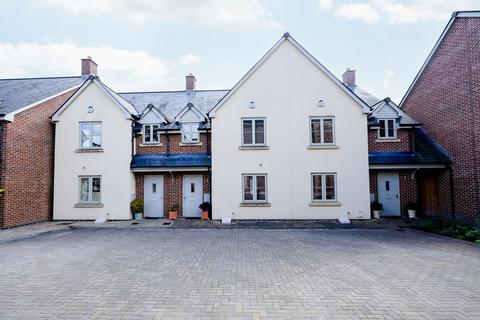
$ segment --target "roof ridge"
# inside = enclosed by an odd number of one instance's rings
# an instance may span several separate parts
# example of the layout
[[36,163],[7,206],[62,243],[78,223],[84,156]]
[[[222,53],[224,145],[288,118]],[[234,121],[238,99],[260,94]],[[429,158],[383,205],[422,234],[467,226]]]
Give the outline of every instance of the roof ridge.
[[[118,94],[131,94],[150,93],[167,93],[182,92],[186,92],[189,90],[161,90],[159,91],[132,91],[122,92],[118,92]],[[219,91],[228,91],[231,89],[204,89],[202,90],[195,90],[192,92],[196,92]]]
[[76,78],[82,78],[82,76],[53,76],[51,77],[35,77],[27,78],[29,77],[21,78],[10,78],[0,79],[0,81],[17,80],[34,80],[53,79],[57,79]]

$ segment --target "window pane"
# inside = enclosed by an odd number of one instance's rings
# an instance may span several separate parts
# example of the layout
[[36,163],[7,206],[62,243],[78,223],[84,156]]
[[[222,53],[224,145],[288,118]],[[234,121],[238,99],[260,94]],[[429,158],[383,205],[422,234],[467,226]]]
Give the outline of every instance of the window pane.
[[256,196],[257,194],[257,199],[255,200],[263,201],[261,200],[266,200],[266,177],[264,176],[256,176],[256,187],[257,191]]
[[199,133],[198,131],[194,131],[193,133],[192,131],[192,141],[198,142],[199,140]]
[[92,147],[101,147],[101,136],[93,136],[92,141]]
[[91,128],[90,124],[82,124],[80,125],[81,129],[81,147],[83,148],[87,148],[91,147]]
[[253,200],[253,176],[244,176],[244,200],[248,201],[249,200]]
[[195,193],[195,183],[191,183],[190,189],[191,193]]
[[152,142],[159,142],[159,125],[153,125],[152,128]]
[[324,119],[323,122],[324,135],[324,139],[323,143],[333,143],[333,119]]
[[152,193],[156,193],[157,188],[156,187],[156,183],[152,183]]
[[380,125],[379,133],[379,137],[386,137],[385,122],[385,120],[379,120],[379,127]]
[[320,130],[321,120],[319,119],[311,119],[311,137],[312,143],[318,144],[321,143],[321,128]]
[[313,175],[313,200],[322,200],[322,176],[320,175]]
[[395,137],[394,128],[394,120],[388,120],[388,137]]
[[99,202],[100,200],[100,178],[92,178],[92,201],[95,202]]
[[335,176],[333,175],[325,175],[326,194],[326,200],[335,200]]
[[80,181],[80,201],[83,202],[88,202],[88,197],[89,183],[89,179],[87,178],[81,178]]
[[144,126],[144,135],[145,133],[144,141],[147,142],[151,142],[151,127],[149,125],[145,125],[147,126]]
[[255,144],[264,144],[264,120],[255,120]]
[[101,134],[101,124],[92,124],[92,133],[93,135],[97,135],[100,136]]
[[253,143],[252,136],[252,121],[250,120],[243,120],[243,144],[251,144]]

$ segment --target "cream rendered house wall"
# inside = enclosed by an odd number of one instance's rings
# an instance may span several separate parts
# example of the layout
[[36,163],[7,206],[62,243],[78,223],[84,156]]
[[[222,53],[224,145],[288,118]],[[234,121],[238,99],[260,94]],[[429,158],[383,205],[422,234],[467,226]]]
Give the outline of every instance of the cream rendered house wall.
[[[95,84],[91,83],[60,115],[59,120],[56,124],[54,192],[54,219],[62,220],[69,219],[95,219],[101,217],[112,219],[131,219],[129,205],[134,193],[134,180],[133,175],[130,171],[131,151],[131,120],[127,119],[119,106],[115,104],[111,98]],[[101,202],[104,208],[74,208],[75,204],[79,202],[79,179],[80,175],[101,175]],[[76,152],[80,145],[80,132],[79,125],[80,121],[102,121],[102,144],[103,152]],[[94,107],[94,113],[86,112],[89,105]]]
[[[288,41],[284,41],[273,53],[233,94],[215,113],[212,122],[212,190],[213,219],[231,216],[234,219],[334,219],[347,216],[355,219],[359,210],[363,212],[363,218],[370,218],[369,201],[368,150],[367,131],[367,115],[363,113],[362,107]],[[337,199],[340,205],[320,207],[310,206],[312,194],[311,187],[311,172],[337,172]],[[335,133],[337,149],[309,150],[309,120],[310,116],[335,116]],[[267,173],[267,197],[271,207],[241,207],[242,197],[242,173]],[[241,143],[241,117],[266,117],[266,140],[269,150],[238,150]],[[317,106],[319,99],[324,100],[326,106],[321,108]],[[249,108],[250,101],[255,101],[256,109]]]

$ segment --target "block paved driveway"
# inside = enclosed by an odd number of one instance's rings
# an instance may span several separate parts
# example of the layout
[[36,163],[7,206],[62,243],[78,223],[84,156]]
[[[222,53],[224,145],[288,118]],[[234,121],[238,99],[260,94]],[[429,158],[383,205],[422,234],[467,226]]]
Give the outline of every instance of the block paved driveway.
[[315,319],[480,319],[480,247],[420,233],[391,230],[254,230],[248,229],[226,230],[191,229],[131,230],[80,229],[45,234],[35,238],[0,244],[0,319],[146,319],[167,318],[190,319],[194,318],[243,319],[271,318],[280,319],[310,318]]

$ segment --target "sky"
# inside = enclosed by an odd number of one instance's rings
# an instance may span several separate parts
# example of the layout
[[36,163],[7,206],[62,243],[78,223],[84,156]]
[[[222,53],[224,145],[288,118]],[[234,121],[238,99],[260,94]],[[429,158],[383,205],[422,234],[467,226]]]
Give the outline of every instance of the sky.
[[356,69],[358,85],[379,98],[390,97],[398,103],[403,96],[449,20],[453,11],[480,9],[480,0],[241,0],[0,0],[0,78],[59,76],[80,75],[80,58],[92,56],[99,66],[98,72],[102,81],[118,92],[180,90],[185,89],[185,75],[191,72],[197,76],[197,89],[230,89],[287,31],[336,76],[340,78],[346,68]]

